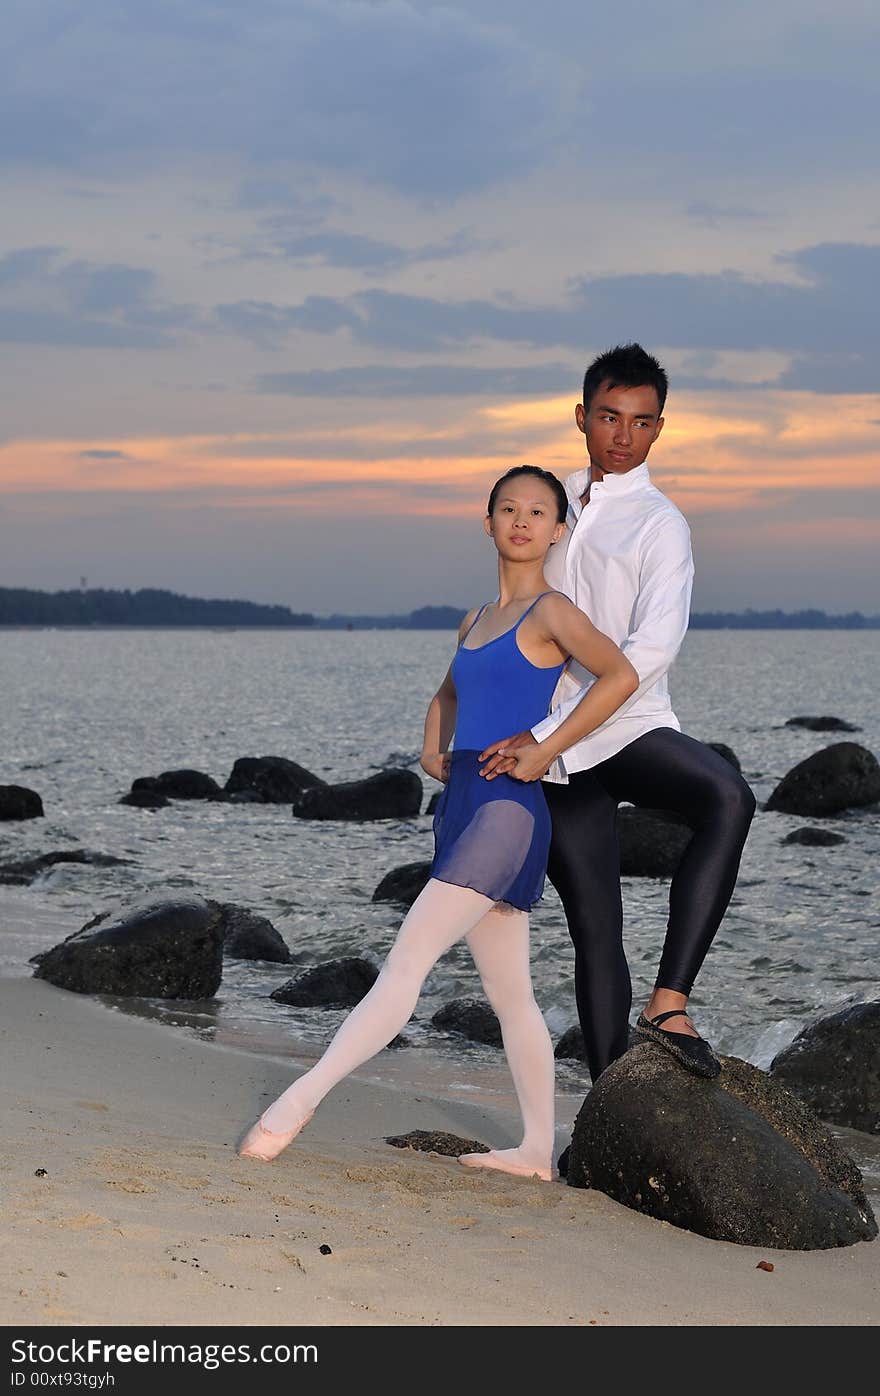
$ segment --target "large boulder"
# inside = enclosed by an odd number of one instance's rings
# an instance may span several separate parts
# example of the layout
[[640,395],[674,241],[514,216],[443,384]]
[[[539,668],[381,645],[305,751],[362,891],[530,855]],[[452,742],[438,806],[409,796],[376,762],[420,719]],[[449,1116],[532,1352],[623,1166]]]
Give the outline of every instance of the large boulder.
[[80,930],[41,956],[35,976],[75,992],[180,999],[204,999],[214,995],[222,979],[222,937],[219,910],[196,896],[181,896],[161,901],[150,897],[94,918]]
[[810,826],[794,829],[779,842],[784,845],[799,845],[811,847],[834,846],[846,843],[847,839],[842,835],[829,830]]
[[222,800],[226,798],[223,791],[213,777],[200,771],[185,768],[163,772],[157,777],[142,777],[135,779],[131,788],[133,793],[142,790],[156,791],[170,798],[186,800]]
[[400,768],[383,771],[365,779],[312,788],[302,793],[293,804],[293,814],[297,817],[318,820],[371,820],[408,818],[419,814],[423,795],[422,781],[413,771]]
[[235,802],[292,803],[305,790],[312,787],[325,785],[325,781],[291,760],[276,756],[243,757],[236,760],[224,788],[226,794]]
[[0,785],[0,821],[24,820],[44,816],[42,800],[38,793],[28,788],[15,785]]
[[100,866],[112,866],[124,864],[132,861],[111,855],[79,849],[48,852],[34,857],[0,865],[0,884],[10,884],[27,885],[47,869],[60,863]]
[[587,1056],[583,1032],[579,1024],[575,1024],[567,1029],[558,1040],[554,1049],[554,1055],[557,1060],[576,1060],[587,1063]]
[[371,962],[359,957],[348,957],[314,966],[275,989],[270,996],[273,1000],[292,1006],[334,1008],[354,1007],[372,987],[378,975],[377,969]]
[[789,1046],[777,1055],[770,1068],[773,1077],[798,1096],[824,1120],[869,1133],[880,1134],[880,999],[843,1009],[807,1025]]
[[718,1080],[702,1080],[683,1070],[660,1046],[643,1042],[612,1064],[596,1081],[575,1122],[567,1175],[569,1186],[596,1188],[630,1208],[713,1239],[748,1245],[796,1250],[827,1249],[873,1238],[878,1230],[857,1167],[804,1104],[760,1070],[734,1058],[724,1058]]
[[852,807],[860,807],[880,801],[880,765],[870,751],[856,743],[845,742],[835,744],[812,755],[794,767],[775,788],[766,804],[767,810],[806,816],[827,816]]
[[692,830],[679,816],[670,812],[624,806],[618,810],[618,832],[620,848],[620,876],[665,878],[673,875],[692,836]]
[[784,726],[801,728],[812,731],[829,731],[852,732],[862,730],[855,725],[834,716],[798,716],[787,720]]
[[209,903],[219,907],[224,953],[231,958],[279,963],[291,963],[292,957],[287,944],[269,919],[239,905]]
[[455,1033],[477,1042],[490,1046],[499,1047],[503,1045],[500,1023],[491,1008],[483,1001],[468,999],[452,1000],[433,1014],[431,1021],[433,1025],[445,1031]]
[[171,803],[168,798],[157,789],[140,787],[133,789],[118,801],[118,804],[142,809],[153,810],[168,807]]
[[431,861],[420,861],[403,865],[387,873],[373,892],[371,900],[375,902],[393,902],[408,906],[412,905],[426,885],[430,875]]

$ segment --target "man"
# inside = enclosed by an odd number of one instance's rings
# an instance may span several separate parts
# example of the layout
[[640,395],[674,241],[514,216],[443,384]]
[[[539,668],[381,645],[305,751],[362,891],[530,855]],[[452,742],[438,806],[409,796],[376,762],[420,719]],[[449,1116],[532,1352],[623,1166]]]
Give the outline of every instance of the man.
[[[622,940],[623,925],[616,818],[619,802],[678,812],[695,831],[671,882],[667,933],[655,987],[637,1023],[637,1033],[662,1045],[689,1071],[705,1077],[716,1076],[721,1068],[709,1044],[698,1035],[686,1012],[689,993],[732,895],[756,800],[748,786],[730,764],[709,747],[683,734],[670,704],[666,676],[687,631],[693,569],[689,528],[679,510],[651,483],[645,459],[661,432],[668,379],[659,362],[636,343],[602,353],[586,370],[582,401],[574,409],[578,430],[584,435],[589,465],[566,480],[569,505],[567,533],[549,552],[544,574],[618,644],[639,674],[639,689],[608,721],[569,750],[549,769],[544,786],[554,826],[548,873],[562,900],[576,955],[575,984],[578,1011],[593,1080],[628,1047],[631,983]],[[487,779],[511,769],[506,751],[547,737],[561,722],[594,678],[574,664],[557,692],[550,717],[533,729],[493,744],[483,754]]]

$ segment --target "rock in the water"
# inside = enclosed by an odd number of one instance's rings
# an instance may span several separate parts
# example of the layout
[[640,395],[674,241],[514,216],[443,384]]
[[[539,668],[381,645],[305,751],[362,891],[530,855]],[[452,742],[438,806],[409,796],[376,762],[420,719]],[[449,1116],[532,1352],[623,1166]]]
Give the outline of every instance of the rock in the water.
[[597,1188],[627,1207],[711,1238],[746,1245],[797,1250],[824,1249],[872,1239],[878,1232],[857,1167],[805,1105],[760,1070],[734,1058],[723,1059],[721,1076],[712,1082],[692,1076],[654,1043],[641,1043],[616,1061],[596,1081],[575,1122],[567,1178],[569,1186]]
[[97,916],[83,928],[41,956],[35,976],[76,992],[181,999],[201,999],[213,996],[222,980],[222,940],[219,911],[194,895],[160,901],[147,897],[116,912]]
[[579,1024],[575,1024],[565,1031],[556,1044],[554,1051],[555,1058],[559,1060],[569,1059],[587,1062],[586,1049],[582,1030]]
[[414,772],[403,769],[390,769],[364,779],[309,789],[301,794],[293,804],[293,814],[298,817],[319,820],[371,820],[408,818],[419,814],[423,795],[422,782]]
[[430,797],[424,813],[431,816],[436,812],[436,810],[442,791],[435,791]]
[[290,963],[293,959],[285,941],[269,919],[235,904],[217,904],[221,915],[220,924],[223,939],[224,953],[231,958],[266,961],[276,963]]
[[414,1130],[404,1135],[386,1137],[385,1142],[396,1148],[408,1148],[418,1151],[429,1152],[449,1157],[456,1157],[468,1153],[491,1152],[488,1146],[479,1141],[466,1139],[443,1131]]
[[457,1033],[479,1043],[500,1048],[503,1044],[500,1023],[492,1010],[485,1002],[469,999],[453,1000],[434,1013],[431,1021],[434,1026],[446,1031]]
[[131,789],[133,793],[143,790],[156,791],[172,799],[195,800],[225,800],[225,795],[216,781],[210,775],[196,770],[180,769],[163,772],[157,777],[140,777],[133,781]]
[[834,846],[846,843],[847,839],[842,835],[825,829],[808,826],[794,830],[779,841],[784,845],[825,846]]
[[270,803],[292,803],[305,789],[325,785],[325,781],[291,760],[276,756],[243,757],[236,760],[224,787],[226,794],[238,801],[242,801],[243,797],[250,797],[251,802]]
[[396,902],[410,907],[423,889],[429,878],[431,863],[424,861],[403,865],[387,873],[375,890],[371,900],[375,902]]
[[620,876],[637,876],[663,878],[673,875],[692,836],[692,830],[675,814],[663,811],[623,807],[618,810],[618,831],[620,847]]
[[133,789],[118,801],[119,804],[143,809],[154,810],[170,806],[170,800],[157,789],[138,787]]
[[799,716],[787,720],[785,727],[798,727],[813,731],[829,731],[852,732],[862,730],[857,726],[834,716]]
[[28,884],[48,868],[60,863],[100,866],[112,866],[126,864],[131,860],[80,849],[73,849],[50,852],[26,859],[0,865],[0,883],[24,885]]
[[23,820],[45,816],[40,794],[28,788],[15,785],[0,785],[0,821]]
[[855,743],[844,742],[835,744],[814,754],[794,767],[776,787],[766,804],[766,809],[804,816],[821,816],[833,814],[851,807],[860,807],[880,801],[880,765],[870,751]]
[[739,759],[729,746],[720,742],[712,742],[706,744],[732,765],[737,772],[741,773],[741,765]]
[[798,1096],[824,1120],[869,1133],[880,1134],[880,1000],[843,1009],[806,1026],[789,1046],[776,1056],[770,1068],[773,1077]]
[[273,1000],[293,1006],[334,1008],[354,1007],[372,987],[378,975],[377,969],[371,962],[359,957],[348,957],[313,966],[298,976],[275,989],[270,996]]

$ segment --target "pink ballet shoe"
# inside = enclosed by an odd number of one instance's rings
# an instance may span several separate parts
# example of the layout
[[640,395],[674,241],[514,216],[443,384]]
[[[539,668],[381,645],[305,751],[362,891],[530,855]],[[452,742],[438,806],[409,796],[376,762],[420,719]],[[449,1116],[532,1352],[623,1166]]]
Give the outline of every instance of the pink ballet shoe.
[[292,1130],[278,1133],[267,1130],[262,1122],[262,1117],[254,1123],[244,1136],[238,1148],[239,1157],[251,1158],[270,1163],[292,1142],[313,1117],[313,1111],[307,1114]]
[[536,1166],[513,1161],[505,1158],[494,1151],[486,1153],[472,1153],[459,1156],[457,1161],[465,1167],[498,1171],[512,1175],[539,1179],[546,1182],[554,1181],[558,1175],[556,1170],[552,1167],[545,1169]]

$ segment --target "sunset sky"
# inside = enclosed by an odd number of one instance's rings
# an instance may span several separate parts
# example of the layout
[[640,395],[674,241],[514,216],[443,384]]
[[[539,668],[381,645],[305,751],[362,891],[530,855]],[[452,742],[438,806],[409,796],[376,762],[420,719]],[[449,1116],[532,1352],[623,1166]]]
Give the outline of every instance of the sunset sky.
[[591,6],[569,0],[411,0],[177,0],[40,0],[5,12],[0,122],[4,196],[0,240],[0,586],[162,586],[194,595],[241,597],[325,613],[405,611],[428,603],[470,605],[493,594],[494,556],[480,526],[488,486],[507,466],[526,460],[566,474],[585,462],[572,414],[586,361],[609,344],[637,338],[665,361],[672,382],[665,433],[649,459],[653,477],[690,519],[696,561],[695,610],[765,608],[877,611],[880,294],[880,188],[876,137],[880,10],[866,0],[745,0],[722,6],[688,0]]

